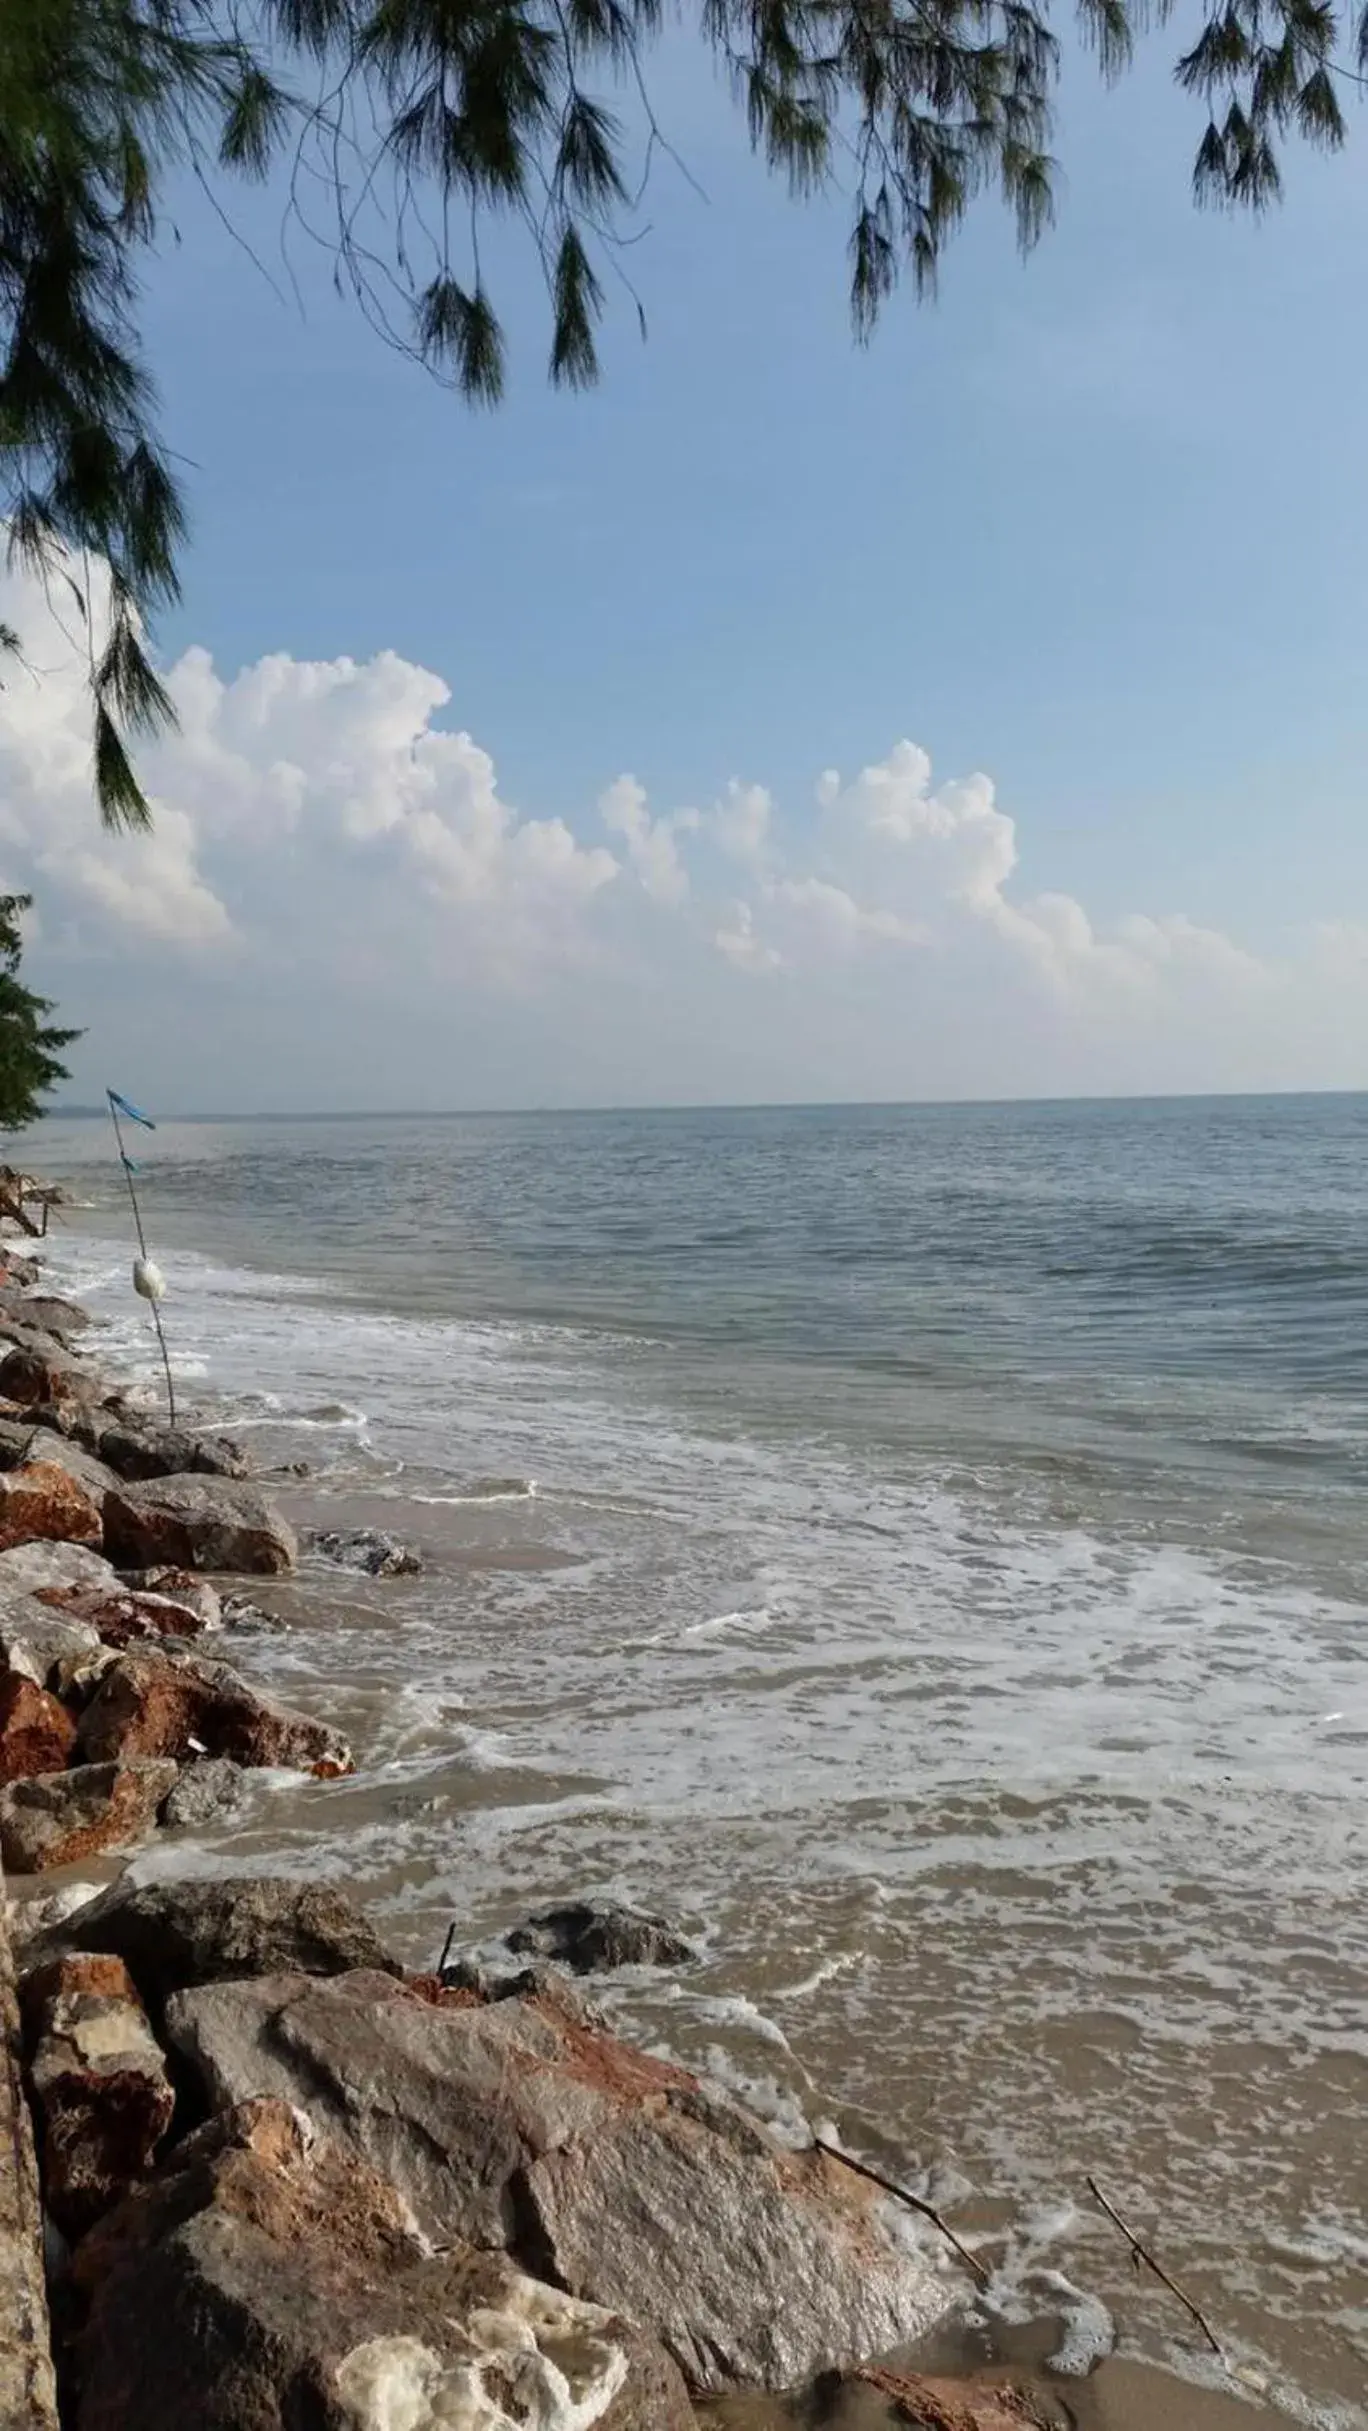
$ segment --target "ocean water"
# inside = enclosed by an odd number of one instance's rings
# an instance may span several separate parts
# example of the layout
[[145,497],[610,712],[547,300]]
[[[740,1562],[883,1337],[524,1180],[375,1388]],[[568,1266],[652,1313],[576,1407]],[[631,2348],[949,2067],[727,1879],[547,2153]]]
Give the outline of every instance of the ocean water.
[[[139,1866],[275,1867],[347,1881],[413,1959],[434,1958],[450,1922],[474,1945],[547,1896],[602,1891],[661,1907],[699,1937],[698,1968],[610,1993],[630,2031],[740,2085],[780,2122],[819,2121],[944,2205],[999,2269],[965,2330],[990,2348],[1051,2315],[1066,2363],[1120,2348],[1229,2385],[1165,2290],[1139,2278],[1085,2189],[1091,2172],[1210,2315],[1241,2387],[1328,2431],[1368,2426],[1368,1097],[900,1109],[823,1109],[163,1125],[138,1153],[181,1393],[251,1429],[264,1462],[311,1461],[301,1518],[377,1518],[424,1548],[421,1580],[358,1584],[310,1564],[241,1659],[354,1734],[358,1778],[327,1788],[262,1781],[247,1830],[229,1843],[162,1843]],[[109,1319],[108,1356],[156,1386],[107,1125],[50,1121],[32,1151],[79,1199],[53,1246],[54,1268]]]

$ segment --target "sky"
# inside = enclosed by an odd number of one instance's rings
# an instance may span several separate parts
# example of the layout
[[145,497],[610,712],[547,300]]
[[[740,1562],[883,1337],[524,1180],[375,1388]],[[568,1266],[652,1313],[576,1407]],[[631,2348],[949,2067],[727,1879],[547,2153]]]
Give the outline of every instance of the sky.
[[868,349],[851,343],[841,200],[795,204],[748,154],[743,124],[697,47],[674,37],[655,64],[655,105],[690,174],[657,158],[629,262],[649,323],[611,297],[603,385],[583,397],[548,391],[539,275],[515,245],[495,245],[491,275],[513,337],[509,401],[475,415],[382,345],[332,290],[326,261],[297,240],[281,266],[279,194],[234,196],[231,227],[188,185],[147,282],[144,328],[191,503],[182,603],[156,632],[181,727],[142,759],[158,815],[151,839],[102,838],[92,803],[81,658],[68,618],[17,576],[0,577],[0,618],[20,629],[27,659],[0,695],[0,883],[32,889],[31,976],[82,1026],[69,1098],[115,1086],[164,1112],[1095,1094],[1368,1086],[1368,499],[1356,463],[1368,392],[1368,127],[1351,92],[1349,150],[1293,162],[1285,204],[1261,224],[1192,209],[1188,176],[1201,118],[1170,78],[1183,28],[1170,24],[1115,89],[1076,61],[1061,95],[1059,224],[1025,263],[991,198],[951,248],[934,305],[899,294]]

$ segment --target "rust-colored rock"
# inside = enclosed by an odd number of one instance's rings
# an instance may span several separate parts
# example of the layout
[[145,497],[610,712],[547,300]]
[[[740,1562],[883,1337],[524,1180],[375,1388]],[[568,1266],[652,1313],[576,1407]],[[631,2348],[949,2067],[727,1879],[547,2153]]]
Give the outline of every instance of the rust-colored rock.
[[81,1748],[89,1762],[166,1755],[185,1762],[195,1753],[229,1757],[242,1765],[284,1767],[331,1778],[354,1769],[350,1751],[339,1735],[324,1724],[279,1705],[252,1690],[225,1664],[135,1650],[119,1658],[104,1674],[79,1724]]
[[160,1596],[188,1608],[198,1616],[202,1631],[217,1631],[224,1626],[223,1601],[218,1591],[207,1578],[178,1566],[165,1566],[145,1570],[124,1572],[123,1583],[130,1592]]
[[914,2431],[1064,2431],[1071,2418],[1055,2401],[1021,2386],[997,2381],[930,2378],[866,2364],[849,2375],[849,2379],[876,2391],[888,2400],[891,2422],[912,2426]]
[[125,1845],[141,1837],[154,1824],[158,1807],[174,1785],[178,1768],[172,1761],[152,1760],[125,1764],[93,1764],[13,1782],[0,1790],[0,1860],[8,1870],[20,1874],[50,1871]]
[[32,1340],[14,1345],[0,1361],[0,1396],[25,1408],[39,1407],[54,1415],[77,1409],[91,1399],[91,1378],[75,1366],[51,1338],[35,1335]]
[[314,2431],[463,2423],[487,2431],[517,2422],[546,2431],[691,2431],[692,2417],[681,2378],[654,2340],[623,2320],[530,2278],[506,2257],[458,2244],[435,2256],[416,2237],[400,2201],[381,2175],[309,2129],[285,2104],[251,2102],[214,2120],[173,2153],[155,2180],[101,2221],[76,2252],[74,2270],[90,2309],[74,2349],[74,2431],[187,2431],[308,2423]]
[[0,1678],[0,1785],[37,1774],[61,1771],[71,1760],[76,1748],[76,1725],[67,1710],[55,1697],[20,1673],[8,1673]]
[[200,1634],[204,1625],[196,1609],[165,1594],[123,1591],[110,1593],[98,1588],[74,1587],[39,1589],[37,1600],[93,1627],[103,1644],[122,1650],[133,1644],[165,1638],[188,1639]]
[[264,1495],[250,1485],[194,1473],[109,1490],[104,1503],[105,1543],[111,1558],[131,1569],[170,1564],[196,1571],[279,1574],[295,1569],[298,1551],[293,1530]]
[[35,1461],[0,1474],[0,1551],[40,1538],[97,1547],[102,1539],[103,1523],[100,1505],[71,1473],[56,1462]]
[[64,2235],[74,2241],[148,2174],[174,2112],[174,2095],[160,2051],[127,1970],[119,1958],[71,1954],[39,1968],[25,1982],[22,2003],[31,2057],[29,2075],[42,2123],[40,2163],[46,2209]]

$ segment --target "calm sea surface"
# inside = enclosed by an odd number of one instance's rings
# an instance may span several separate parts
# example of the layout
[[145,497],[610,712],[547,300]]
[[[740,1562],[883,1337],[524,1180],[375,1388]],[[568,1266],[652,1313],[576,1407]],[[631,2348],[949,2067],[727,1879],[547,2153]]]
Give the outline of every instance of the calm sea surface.
[[[315,1463],[305,1518],[353,1510],[417,1539],[430,1557],[422,1580],[357,1586],[308,1570],[250,1663],[353,1731],[363,1770],[331,1789],[261,1787],[250,1830],[227,1847],[180,1842],[139,1863],[283,1868],[347,1879],[412,1957],[433,1957],[452,1916],[475,1943],[548,1894],[615,1891],[683,1918],[706,1951],[694,1974],[613,1994],[634,2034],[714,2068],[784,2120],[804,2111],[934,2194],[1001,2259],[984,2334],[1051,2312],[1080,2361],[1109,2340],[1199,2372],[1198,2341],[1163,2290],[1131,2279],[1121,2241],[1087,2202],[1088,2171],[1145,2229],[1215,2322],[1247,2378],[1305,2423],[1368,2426],[1368,1097],[921,1109],[847,1109],[164,1125],[138,1152],[181,1387],[254,1428],[263,1460]],[[56,1245],[57,1269],[114,1323],[113,1352],[152,1378],[107,1125],[51,1121],[32,1150],[82,1198]]]

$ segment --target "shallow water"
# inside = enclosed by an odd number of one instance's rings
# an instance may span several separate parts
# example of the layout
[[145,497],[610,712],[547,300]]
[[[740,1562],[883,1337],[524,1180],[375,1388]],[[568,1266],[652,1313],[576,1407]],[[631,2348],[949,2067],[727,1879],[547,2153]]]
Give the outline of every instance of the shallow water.
[[[1368,1927],[1362,1893],[1368,1751],[1368,1283],[1363,1192],[1368,1099],[165,1127],[146,1145],[144,1191],[181,1384],[251,1425],[263,1459],[315,1461],[300,1516],[377,1516],[428,1551],[422,1580],[355,1584],[316,1568],[275,1600],[287,1625],[252,1641],[250,1663],[353,1731],[363,1771],[336,1788],[261,1785],[250,1829],[228,1849],[165,1843],[139,1865],[275,1865],[348,1879],[412,1957],[433,1957],[454,1914],[473,1943],[556,1892],[617,1891],[683,1918],[704,1947],[697,1971],[612,1991],[631,2031],[726,2076],[784,2120],[821,2122],[943,2205],[1001,2268],[965,2332],[1001,2349],[1043,2314],[1062,2321],[1066,2361],[1086,2363],[1110,2342],[1213,2378],[1181,2309],[1131,2271],[1083,2184],[1093,2171],[1213,2319],[1236,2366],[1301,2421],[1362,2431],[1368,2364]],[[105,1132],[52,1123],[34,1153],[89,1198],[54,1248],[58,1270],[114,1320],[111,1350],[152,1376]]]

